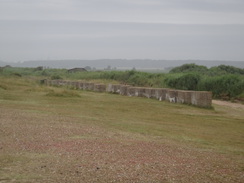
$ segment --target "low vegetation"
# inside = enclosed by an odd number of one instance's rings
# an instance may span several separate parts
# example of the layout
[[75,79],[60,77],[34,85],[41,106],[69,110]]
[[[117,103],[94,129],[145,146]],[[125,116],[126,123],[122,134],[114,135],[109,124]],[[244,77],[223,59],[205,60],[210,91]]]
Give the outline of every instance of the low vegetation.
[[157,87],[163,88],[167,87],[177,89],[187,90],[210,91],[213,93],[213,97],[219,99],[244,101],[244,69],[236,68],[232,66],[221,65],[216,67],[209,68],[193,64],[185,64],[181,66],[174,68],[167,74],[163,73],[151,73],[139,72],[134,70],[126,71],[95,71],[85,72],[69,73],[64,69],[41,69],[40,67],[36,68],[13,68],[9,67],[1,70],[0,75],[4,76],[25,77],[34,77],[54,79],[88,80],[97,80],[102,81],[105,83],[112,82],[116,82],[130,85],[134,86]]

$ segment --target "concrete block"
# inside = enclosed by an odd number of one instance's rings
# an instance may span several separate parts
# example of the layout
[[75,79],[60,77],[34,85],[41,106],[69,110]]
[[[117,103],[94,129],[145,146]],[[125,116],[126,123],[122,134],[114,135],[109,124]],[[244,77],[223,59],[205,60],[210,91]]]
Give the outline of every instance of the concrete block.
[[135,90],[135,96],[142,97],[144,97],[145,92],[145,88],[141,87],[136,87]]
[[42,79],[41,81],[40,79],[40,84],[47,85],[48,80],[46,79]]
[[76,88],[76,82],[75,81],[71,81],[70,83],[70,87],[74,89]]
[[145,88],[139,87],[129,87],[127,91],[127,96],[134,96],[143,97],[143,95],[145,92]]
[[51,85],[54,86],[58,86],[58,80],[51,80]]
[[51,86],[51,80],[47,80],[47,85],[50,86]]
[[121,85],[120,88],[120,95],[122,95],[127,96],[128,95],[128,91],[130,86],[128,85]]
[[155,98],[160,101],[165,101],[166,99],[166,94],[168,90],[169,89],[161,88],[156,88],[154,90],[153,89],[154,93],[152,92],[152,98]]
[[107,90],[107,92],[113,93],[120,94],[120,90],[121,86],[120,84],[109,84]]
[[78,89],[83,90],[83,82],[78,82]]
[[172,102],[170,103],[176,103],[177,102],[178,92],[175,90],[167,90],[166,93],[166,99],[165,97],[166,101]]
[[155,97],[156,99],[161,101],[162,99],[162,89],[158,88],[156,88],[154,89],[155,95],[154,95],[153,94],[152,92],[152,96],[154,96],[153,98]]
[[104,84],[95,84],[94,87],[94,91],[99,92],[106,92],[106,85]]
[[60,83],[61,86],[67,86],[67,80],[61,80]]
[[92,91],[94,91],[94,87],[95,85],[96,84],[92,83],[89,82],[87,86],[88,86],[87,90]]
[[66,86],[66,81],[64,80],[60,80],[59,82],[59,86]]
[[177,90],[177,101],[176,99],[177,103],[185,103],[185,94],[186,92],[182,90]]
[[67,81],[66,83],[67,85],[65,86],[69,87],[72,87],[72,82],[71,81]]
[[127,90],[127,96],[135,96],[135,87],[128,87]]
[[113,84],[108,84],[106,91],[109,93],[112,93],[112,88]]
[[146,88],[145,87],[143,96],[147,98],[152,98],[152,90],[154,89],[150,88]]
[[211,107],[212,103],[212,92],[202,91],[195,91],[193,92],[192,93],[191,104],[194,105],[201,107]]
[[161,101],[164,100],[175,103],[179,103],[190,104],[195,105],[201,107],[211,107],[212,103],[212,94],[211,92],[201,91],[193,91],[175,90],[164,88],[152,88],[136,87],[132,87],[128,85],[110,84],[109,84],[107,88],[105,84],[96,84],[88,82],[77,82],[73,81],[57,80],[41,80],[41,81],[49,86],[66,86],[77,89],[89,90],[94,91],[101,92],[105,92],[118,93],[122,95],[131,96],[145,97],[150,98],[155,98]]
[[89,86],[89,83],[88,82],[84,82],[83,85],[83,90],[88,90]]

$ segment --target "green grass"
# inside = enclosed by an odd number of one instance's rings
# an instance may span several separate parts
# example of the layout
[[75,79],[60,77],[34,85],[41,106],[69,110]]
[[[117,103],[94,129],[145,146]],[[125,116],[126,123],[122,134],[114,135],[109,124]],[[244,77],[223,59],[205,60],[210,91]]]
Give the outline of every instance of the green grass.
[[80,97],[79,93],[77,91],[69,90],[70,89],[56,90],[53,89],[49,91],[46,95],[46,96],[55,97]]
[[[36,180],[40,179],[41,176],[37,174],[30,174],[16,173],[11,171],[19,168],[35,160],[36,159],[43,159],[49,157],[49,155],[44,154],[26,153],[24,154],[17,154],[19,155],[13,154],[0,154],[0,182],[3,181],[7,181],[12,182],[10,181],[15,180],[15,182],[24,182],[30,180]],[[7,169],[9,172],[4,173]]]
[[244,154],[244,148],[243,136],[244,126],[244,120],[243,111],[214,106],[215,109],[203,109],[185,105],[177,104],[173,104],[166,102],[160,102],[155,100],[143,98],[129,97],[104,93],[96,93],[76,90],[76,91],[63,88],[47,87],[38,85],[35,81],[19,78],[17,79],[1,77],[0,82],[5,89],[0,90],[0,104],[14,108],[20,108],[32,112],[37,112],[49,114],[58,114],[62,116],[71,116],[77,118],[84,123],[94,124],[108,129],[120,131],[133,134],[139,134],[150,137],[157,137],[169,139],[182,143],[186,143],[203,148],[208,148],[227,153]]

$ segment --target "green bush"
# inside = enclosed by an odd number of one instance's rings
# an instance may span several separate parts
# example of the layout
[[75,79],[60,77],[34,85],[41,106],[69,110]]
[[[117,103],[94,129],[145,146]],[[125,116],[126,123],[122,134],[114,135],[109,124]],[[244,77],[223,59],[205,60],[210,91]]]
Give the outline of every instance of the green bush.
[[197,90],[198,86],[198,84],[201,78],[199,74],[195,73],[186,73],[186,74],[174,76],[171,75],[165,79],[165,81],[166,85],[172,88],[186,90]]
[[219,98],[228,99],[235,97],[243,93],[244,89],[244,82],[243,77],[242,77],[235,75],[223,75],[225,76],[208,77],[204,78],[199,85],[199,89],[202,90],[212,91],[215,98]]
[[61,76],[57,75],[52,75],[51,78],[52,80],[63,79]]
[[208,68],[207,67],[194,64],[184,64],[184,65],[177,67],[174,68],[170,70],[170,73],[175,73],[190,72],[206,73],[208,70]]
[[23,76],[19,73],[13,73],[10,75],[18,77],[22,77]]
[[209,71],[211,74],[212,75],[216,75],[231,74],[237,74],[244,75],[244,69],[238,68],[231,66],[224,65],[220,65],[220,66],[210,68]]

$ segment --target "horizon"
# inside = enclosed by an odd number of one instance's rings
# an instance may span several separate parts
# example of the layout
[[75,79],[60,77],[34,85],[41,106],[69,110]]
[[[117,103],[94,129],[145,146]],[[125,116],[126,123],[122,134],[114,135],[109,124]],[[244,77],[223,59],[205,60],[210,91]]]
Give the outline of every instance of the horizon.
[[73,59],[71,60],[37,60],[33,61],[15,62],[0,62],[0,66],[3,67],[7,65],[14,67],[28,67],[33,68],[41,66],[49,68],[60,68],[69,69],[78,67],[83,68],[87,66],[97,69],[106,69],[108,68],[113,69],[126,70],[130,69],[145,70],[167,70],[168,68],[180,66],[184,64],[192,64],[201,65],[205,66],[209,68],[216,66],[223,65],[227,65],[236,67],[240,68],[244,68],[244,61],[230,61],[208,60],[167,60],[135,59],[131,60],[127,59],[105,59],[87,60],[83,60]]
[[178,62],[185,61],[195,61],[218,62],[244,62],[244,60],[216,60],[194,59],[154,59],[146,58],[148,59],[142,58],[143,59],[137,58],[133,59],[119,58],[107,58],[89,59],[78,59],[80,58],[74,59],[70,58],[72,59],[66,58],[68,59],[63,58],[65,59],[36,59],[32,60],[14,61],[5,61],[0,59],[0,62],[9,63],[18,63],[35,62],[42,61],[46,62],[61,61],[106,61],[104,60],[111,61],[146,61],[168,61],[180,61]]

